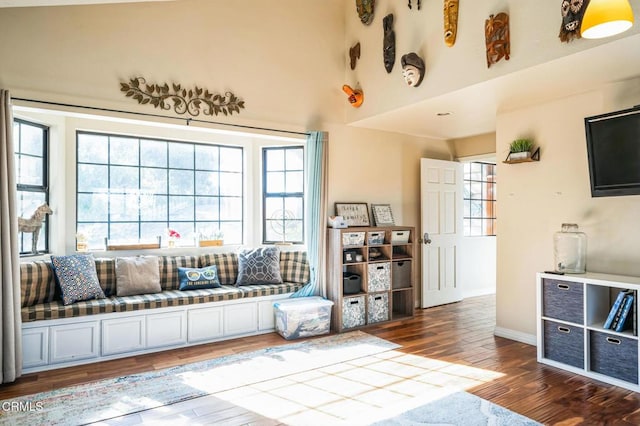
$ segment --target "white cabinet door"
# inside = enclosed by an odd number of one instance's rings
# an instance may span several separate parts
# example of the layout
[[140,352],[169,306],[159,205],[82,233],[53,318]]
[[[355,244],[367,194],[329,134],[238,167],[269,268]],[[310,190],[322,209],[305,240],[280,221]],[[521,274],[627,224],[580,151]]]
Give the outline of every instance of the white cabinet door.
[[186,323],[186,313],[183,311],[178,312],[155,314],[146,316],[146,334],[147,338],[146,342],[148,348],[163,346],[169,346],[178,345],[186,343],[187,330]]
[[229,305],[224,306],[224,335],[227,336],[251,333],[257,331],[257,303],[245,303],[241,304]]
[[90,322],[82,322],[65,325],[53,326],[50,329],[50,362],[55,363],[93,358],[99,356],[99,347],[100,333],[97,320]]
[[275,314],[273,305],[277,300],[268,300],[266,301],[262,301],[258,303],[258,328],[260,331],[269,330],[275,330]]
[[23,356],[23,368],[27,368],[45,365],[48,363],[49,340],[48,341],[49,331],[49,327],[40,327],[38,328],[29,328],[23,329],[22,334]]
[[109,355],[132,351],[141,350],[145,348],[145,315],[126,317],[126,318],[102,320],[102,355]]
[[194,342],[210,340],[222,337],[224,335],[223,322],[223,307],[209,307],[211,308],[193,309],[188,312],[188,342]]

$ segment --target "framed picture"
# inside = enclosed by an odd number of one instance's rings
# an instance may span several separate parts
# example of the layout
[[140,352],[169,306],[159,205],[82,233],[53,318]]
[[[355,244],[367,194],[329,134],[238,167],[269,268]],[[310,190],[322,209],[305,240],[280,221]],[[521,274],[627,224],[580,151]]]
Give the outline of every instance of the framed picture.
[[373,204],[371,205],[375,226],[390,226],[395,225],[392,213],[391,206],[388,204]]
[[349,203],[335,202],[335,209],[336,215],[343,217],[348,227],[349,226],[370,226],[370,221],[367,203]]

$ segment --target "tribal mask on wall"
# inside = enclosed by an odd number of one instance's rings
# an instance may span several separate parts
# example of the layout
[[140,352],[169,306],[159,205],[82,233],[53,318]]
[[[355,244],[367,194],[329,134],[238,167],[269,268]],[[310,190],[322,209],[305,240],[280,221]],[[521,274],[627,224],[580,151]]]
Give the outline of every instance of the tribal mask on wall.
[[581,38],[580,29],[583,17],[586,9],[589,3],[589,0],[562,0],[561,8],[562,20],[559,36],[562,42],[568,42],[576,38]]
[[356,4],[357,12],[363,24],[368,25],[372,22],[374,13],[375,0],[356,0]]
[[445,43],[448,47],[452,47],[455,43],[456,39],[458,22],[458,18],[459,0],[444,0],[444,37]]
[[389,14],[383,18],[383,28],[384,32],[383,41],[383,59],[385,68],[388,73],[391,73],[395,62],[395,58],[396,54],[395,49],[395,33],[393,27],[394,18],[393,14]]

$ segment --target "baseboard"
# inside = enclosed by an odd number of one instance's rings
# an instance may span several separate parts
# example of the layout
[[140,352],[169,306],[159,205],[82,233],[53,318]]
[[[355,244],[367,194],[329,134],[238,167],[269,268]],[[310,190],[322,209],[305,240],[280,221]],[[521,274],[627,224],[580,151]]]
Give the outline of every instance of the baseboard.
[[500,337],[509,339],[523,343],[535,346],[537,345],[537,336],[517,331],[497,326],[494,329],[494,335]]
[[494,294],[496,293],[496,288],[494,287],[487,287],[489,288],[484,288],[476,289],[469,291],[463,289],[463,298],[468,298],[482,296]]

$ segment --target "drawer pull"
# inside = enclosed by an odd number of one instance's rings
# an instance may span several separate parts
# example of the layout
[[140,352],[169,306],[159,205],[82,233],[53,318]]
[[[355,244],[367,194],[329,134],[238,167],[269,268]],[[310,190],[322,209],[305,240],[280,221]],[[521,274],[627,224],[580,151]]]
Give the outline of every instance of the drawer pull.
[[350,304],[353,305],[357,304],[360,302],[356,300],[352,301],[350,301]]
[[569,290],[569,285],[565,284],[558,284],[557,287],[560,290]]
[[382,296],[378,296],[374,297],[374,300],[377,301],[382,300]]
[[608,337],[607,336],[606,341],[609,343],[619,345],[621,344],[621,340],[616,338]]
[[384,266],[379,266],[375,269],[379,270],[383,270],[384,268]]
[[558,326],[557,328],[559,332],[566,333],[570,333],[570,329],[566,327]]

